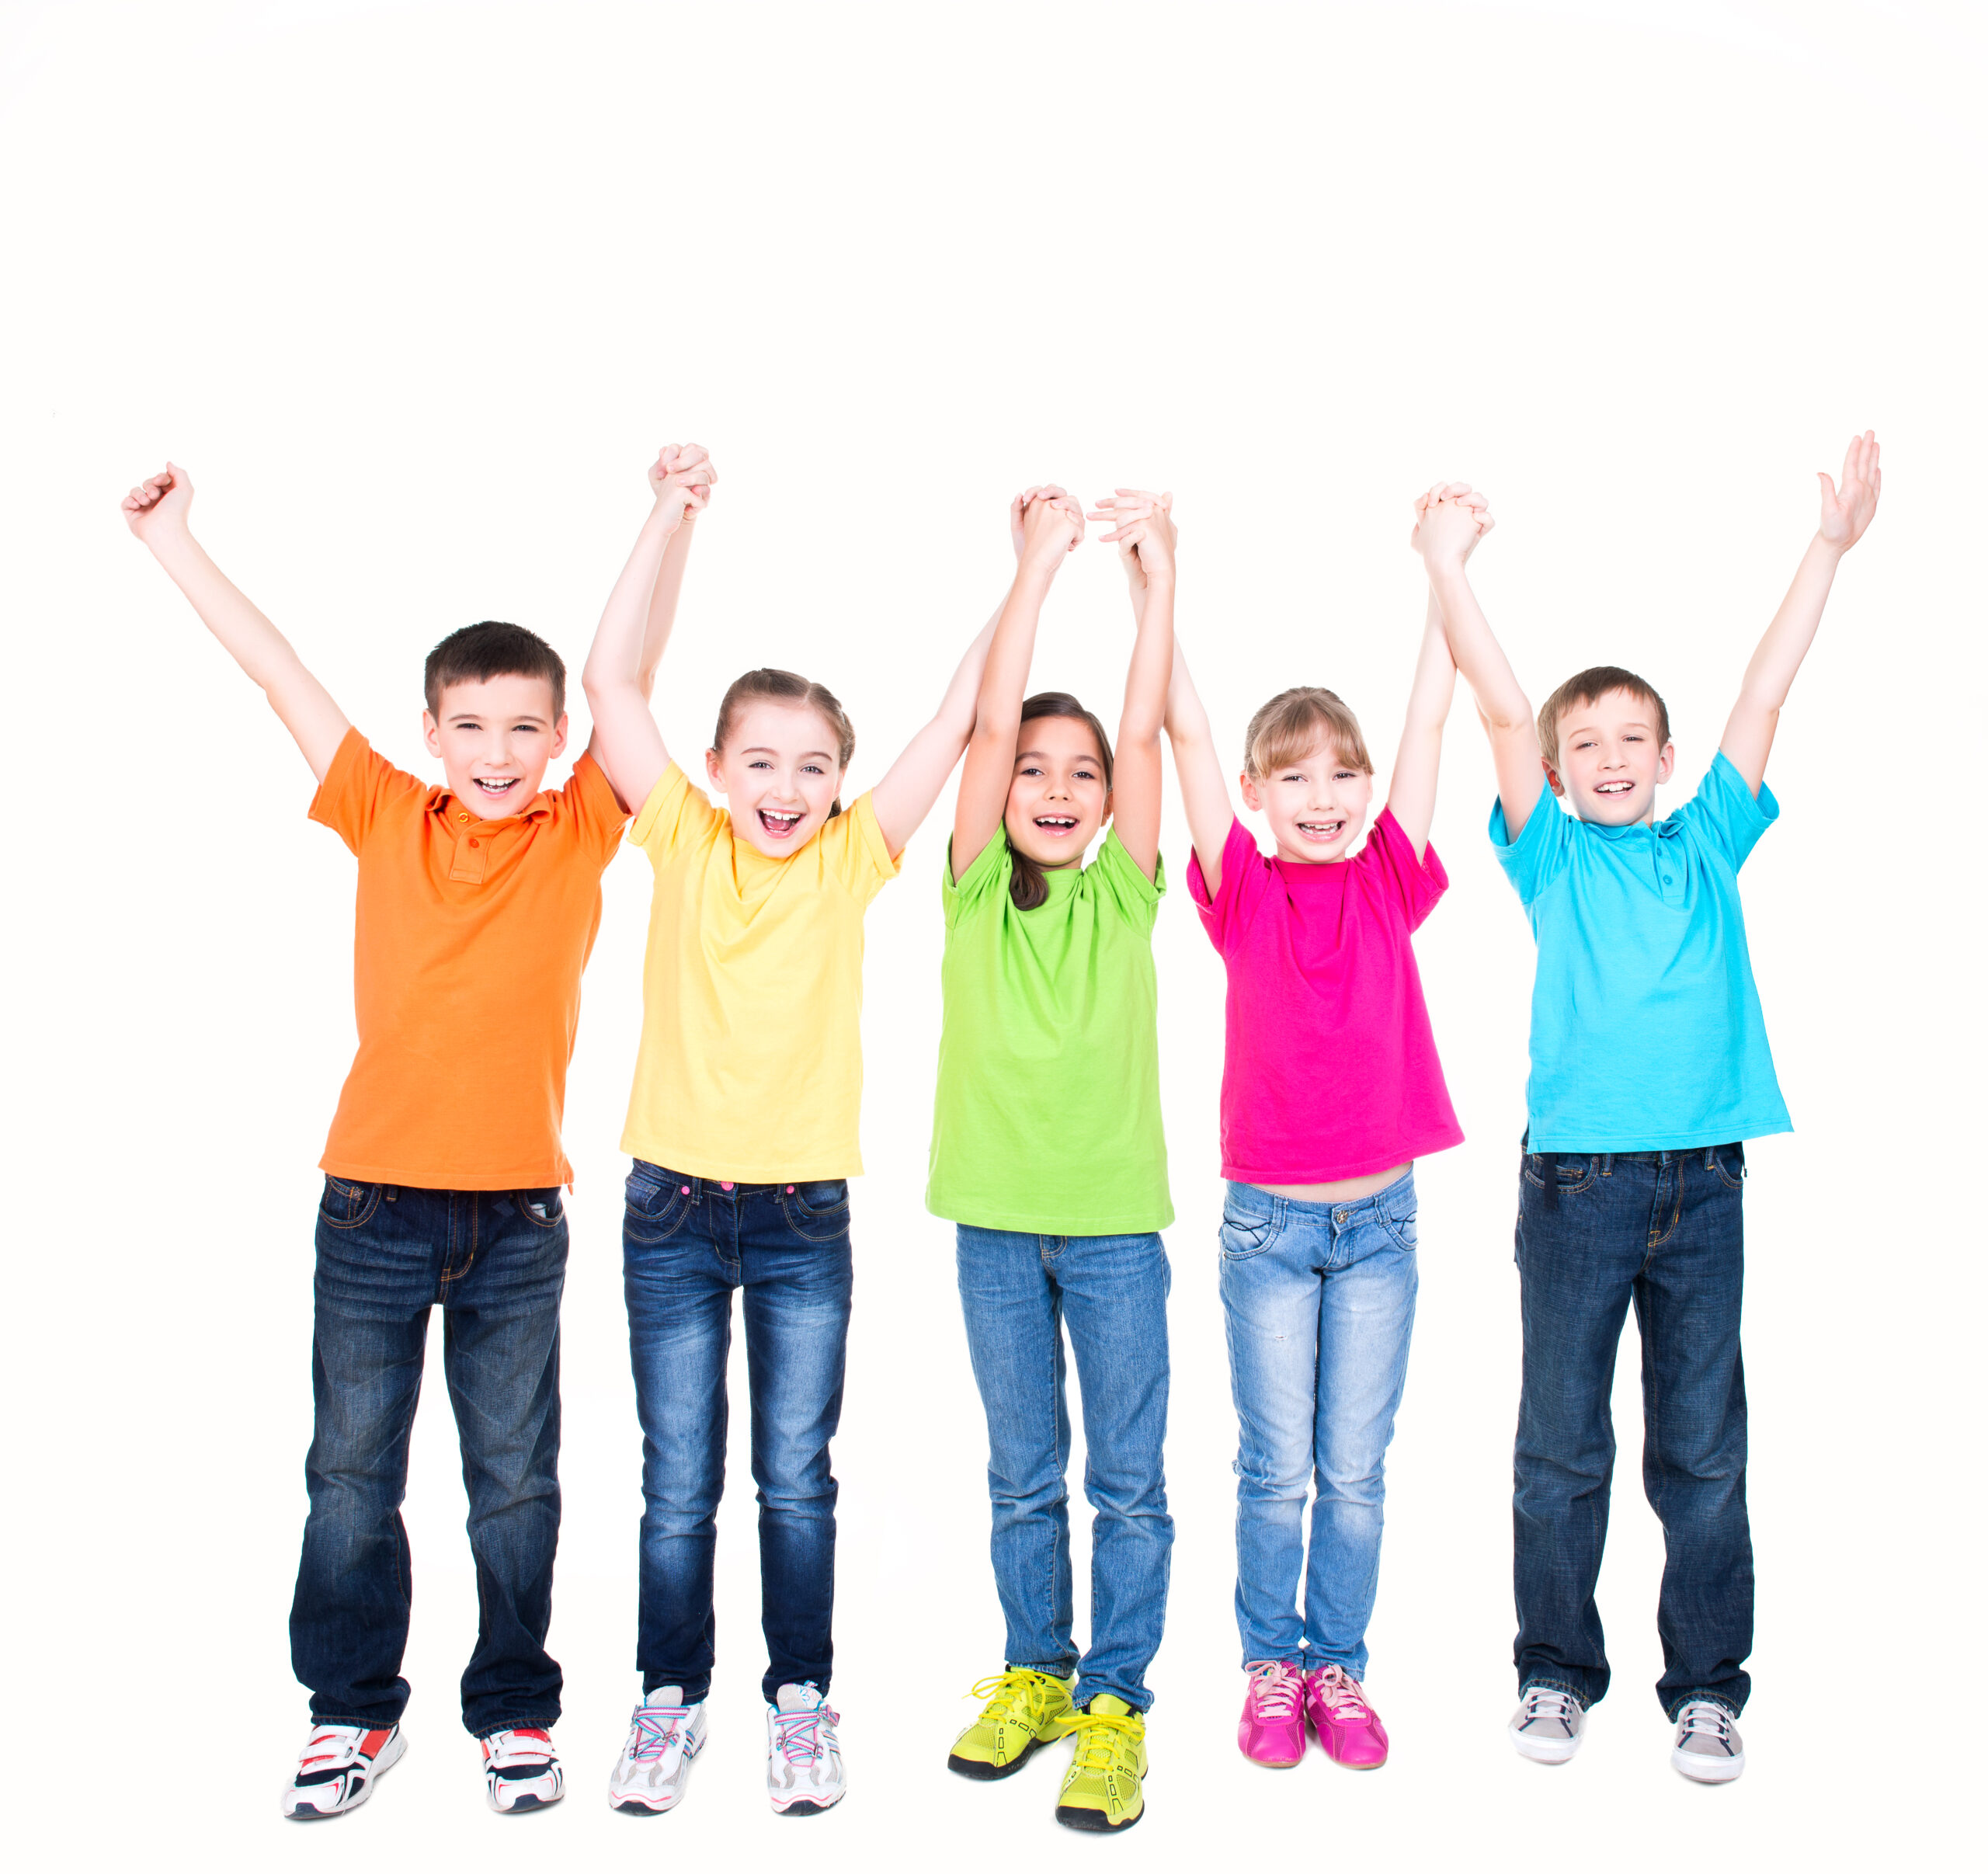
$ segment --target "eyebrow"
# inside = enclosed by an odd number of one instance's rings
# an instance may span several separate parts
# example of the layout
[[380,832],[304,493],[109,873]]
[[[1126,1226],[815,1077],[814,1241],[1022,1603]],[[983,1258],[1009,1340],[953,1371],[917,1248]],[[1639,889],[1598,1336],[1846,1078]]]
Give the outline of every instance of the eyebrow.
[[527,713],[509,716],[490,714],[478,711],[462,711],[450,714],[446,719],[454,726],[488,720],[496,720],[545,725],[549,719],[535,714]]
[[[798,758],[802,760],[814,758],[832,761],[836,758],[830,752],[824,750],[804,751]],[[741,750],[742,754],[764,753],[777,756],[781,751],[770,747],[756,745]]]
[[[1025,760],[1046,761],[1054,759],[1048,752],[1041,750],[1018,750],[1016,758],[1018,762]],[[1084,756],[1073,758],[1078,765],[1101,766],[1101,757],[1095,756]]]

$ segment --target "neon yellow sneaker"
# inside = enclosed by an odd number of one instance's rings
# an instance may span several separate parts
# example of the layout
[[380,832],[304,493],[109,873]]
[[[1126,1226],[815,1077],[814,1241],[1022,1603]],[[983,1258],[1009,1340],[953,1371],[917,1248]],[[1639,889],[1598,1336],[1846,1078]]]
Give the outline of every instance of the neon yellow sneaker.
[[1135,1825],[1144,1813],[1142,1781],[1148,1766],[1143,1714],[1113,1695],[1098,1695],[1086,1709],[1073,1714],[1068,1727],[1076,1737],[1073,1757],[1060,1792],[1055,1819],[1067,1827],[1091,1831],[1115,1831]]
[[1069,1730],[1074,1715],[1070,1692],[1074,1684],[1030,1669],[1014,1669],[977,1681],[968,1695],[987,1700],[979,1719],[960,1734],[947,1761],[948,1768],[975,1780],[997,1780],[1014,1773],[1041,1745],[1062,1737]]

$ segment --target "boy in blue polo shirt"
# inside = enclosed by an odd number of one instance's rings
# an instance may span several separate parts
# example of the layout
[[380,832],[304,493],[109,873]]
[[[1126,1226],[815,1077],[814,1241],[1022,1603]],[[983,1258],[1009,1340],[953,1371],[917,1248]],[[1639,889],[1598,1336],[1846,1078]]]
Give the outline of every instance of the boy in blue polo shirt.
[[1509,1731],[1521,1755],[1563,1763],[1579,1748],[1586,1709],[1605,1694],[1610,1677],[1596,1602],[1614,1449],[1609,1403],[1616,1347],[1632,1301],[1642,1340],[1646,1492],[1664,1528],[1667,1556],[1657,1617],[1665,1663],[1657,1695],[1675,1730],[1672,1765],[1694,1782],[1729,1782],[1744,1768],[1736,1719],[1749,1691],[1754,1580],[1745,1494],[1746,1405],[1740,1351],[1743,1140],[1788,1129],[1750,964],[1736,874],[1780,808],[1762,780],[1781,708],[1816,631],[1838,562],[1870,524],[1879,491],[1879,447],[1870,433],[1851,441],[1839,488],[1822,475],[1820,527],[1750,664],[1712,766],[1691,801],[1659,821],[1654,798],[1675,761],[1665,706],[1653,687],[1626,670],[1597,666],[1562,683],[1534,718],[1463,573],[1475,518],[1431,503],[1416,530],[1457,664],[1474,692],[1492,744],[1499,789],[1490,837],[1531,922],[1538,948],[1517,1242],[1524,1360],[1514,1464],[1516,1657],[1521,1701]]

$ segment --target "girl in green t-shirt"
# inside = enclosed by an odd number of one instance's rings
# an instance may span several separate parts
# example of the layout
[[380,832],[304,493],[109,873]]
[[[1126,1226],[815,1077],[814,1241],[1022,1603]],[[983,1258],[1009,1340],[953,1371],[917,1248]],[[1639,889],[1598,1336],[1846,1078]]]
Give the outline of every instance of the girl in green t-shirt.
[[[1041,1744],[1074,1732],[1077,1745],[1059,1792],[1057,1819],[1078,1829],[1114,1830],[1136,1824],[1143,1807],[1145,1673],[1162,1634],[1173,1537],[1161,1459],[1168,1395],[1167,1264],[1159,1230],[1171,1222],[1159,1097],[1152,927],[1164,885],[1160,863],[1161,739],[1173,660],[1173,529],[1166,500],[1138,496],[1095,515],[1143,572],[1147,593],[1128,676],[1116,758],[1098,718],[1062,692],[1024,697],[1041,608],[1057,568],[1084,537],[1081,504],[1053,486],[1025,499],[1020,564],[990,645],[959,790],[945,890],[944,1013],[927,1205],[958,1224],[958,1275],[971,1357],[988,1420],[995,1573],[1007,1629],[1005,1670],[975,1688],[986,1708],[954,1745],[949,1767],[978,1780],[1007,1775]],[[1063,1329],[1078,1366],[1089,1456],[1085,1488],[1094,1511],[1091,1643],[1079,1659],[1074,1646],[1065,1473],[1069,1453]],[[1108,820],[1113,824],[1093,864],[1084,855]]]

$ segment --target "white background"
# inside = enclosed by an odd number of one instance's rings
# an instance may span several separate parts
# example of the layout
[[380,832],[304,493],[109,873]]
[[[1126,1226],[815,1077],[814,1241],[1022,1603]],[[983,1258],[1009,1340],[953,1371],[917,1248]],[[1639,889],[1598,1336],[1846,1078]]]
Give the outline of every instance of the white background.
[[[485,616],[547,635],[575,668],[645,506],[642,469],[666,440],[713,450],[724,482],[699,538],[658,706],[673,747],[701,746],[722,683],[773,662],[820,676],[843,695],[859,730],[858,789],[928,710],[1006,580],[1010,495],[1037,478],[1173,488],[1181,526],[1180,630],[1230,752],[1255,704],[1293,682],[1322,681],[1359,710],[1378,756],[1392,752],[1423,597],[1406,527],[1418,487],[1461,475],[1486,488],[1501,523],[1473,566],[1484,602],[1535,697],[1573,668],[1620,660],[1665,692],[1680,752],[1673,805],[1703,771],[1750,649],[1813,525],[1814,471],[1872,426],[1885,447],[1883,507],[1845,565],[1769,776],[1785,815],[1744,874],[1753,952],[1774,1050],[1799,1130],[1752,1152],[1747,1327],[1760,1601],[1749,1769],[1721,1790],[1676,1777],[1651,1687],[1660,1539],[1639,1493],[1633,1330],[1618,1389],[1618,1513],[1602,1585],[1616,1693],[1577,1762],[1554,1773],[1514,1758],[1501,1733],[1510,1705],[1509,1452],[1517,1319],[1510,1243],[1531,945],[1483,838],[1489,765],[1466,700],[1449,742],[1434,837],[1455,885],[1419,954],[1448,1073],[1469,1141],[1419,1176],[1424,1264],[1369,1687],[1394,1739],[1389,1766],[1364,1779],[1315,1756],[1282,1776],[1246,1764],[1232,1741],[1242,1688],[1230,1607],[1232,1450],[1212,1235],[1220,969],[1185,901],[1185,833],[1169,808],[1174,883],[1157,937],[1178,1220],[1170,1482],[1179,1529],[1167,1639],[1153,1674],[1149,1820],[1124,1853],[1528,1867],[1892,1864],[1943,1861],[1962,1779],[1979,1775],[1978,784],[1983,30],[1966,5],[36,6],[0,13],[7,179],[2,555],[16,753],[8,1143],[8,1563],[5,1611],[11,1841],[23,1866],[600,1868],[805,1854],[831,1868],[1093,1852],[1051,1822],[1051,1767],[969,1786],[942,1768],[961,1694],[1001,1660],[985,1554],[983,1429],[958,1319],[950,1227],[922,1208],[937,1017],[943,803],[871,917],[857,1312],[838,1447],[843,1519],[836,1702],[853,1780],[842,1810],[811,1824],[771,1817],[761,1787],[757,1574],[742,1413],[722,1532],[714,1740],[686,1806],[646,1824],[602,1799],[634,1685],[638,1444],[626,1366],[615,1148],[637,1034],[648,869],[624,854],[588,978],[567,1136],[579,1173],[566,1309],[566,1490],[554,1646],[565,1670],[570,1801],[532,1820],[485,1803],[454,1683],[474,1629],[446,1395],[430,1388],[407,1509],[418,1570],[408,1760],[357,1816],[316,1831],[287,1827],[276,1799],[305,1727],[283,1626],[304,1507],[314,1166],[351,1047],[349,856],[310,824],[308,772],[255,692],[127,535],[116,503],[168,454],[193,470],[196,531],[391,756],[427,773],[416,737],[426,648]],[[1037,681],[1072,688],[1114,718],[1128,643],[1108,549],[1087,546],[1058,582],[1041,637]]]

